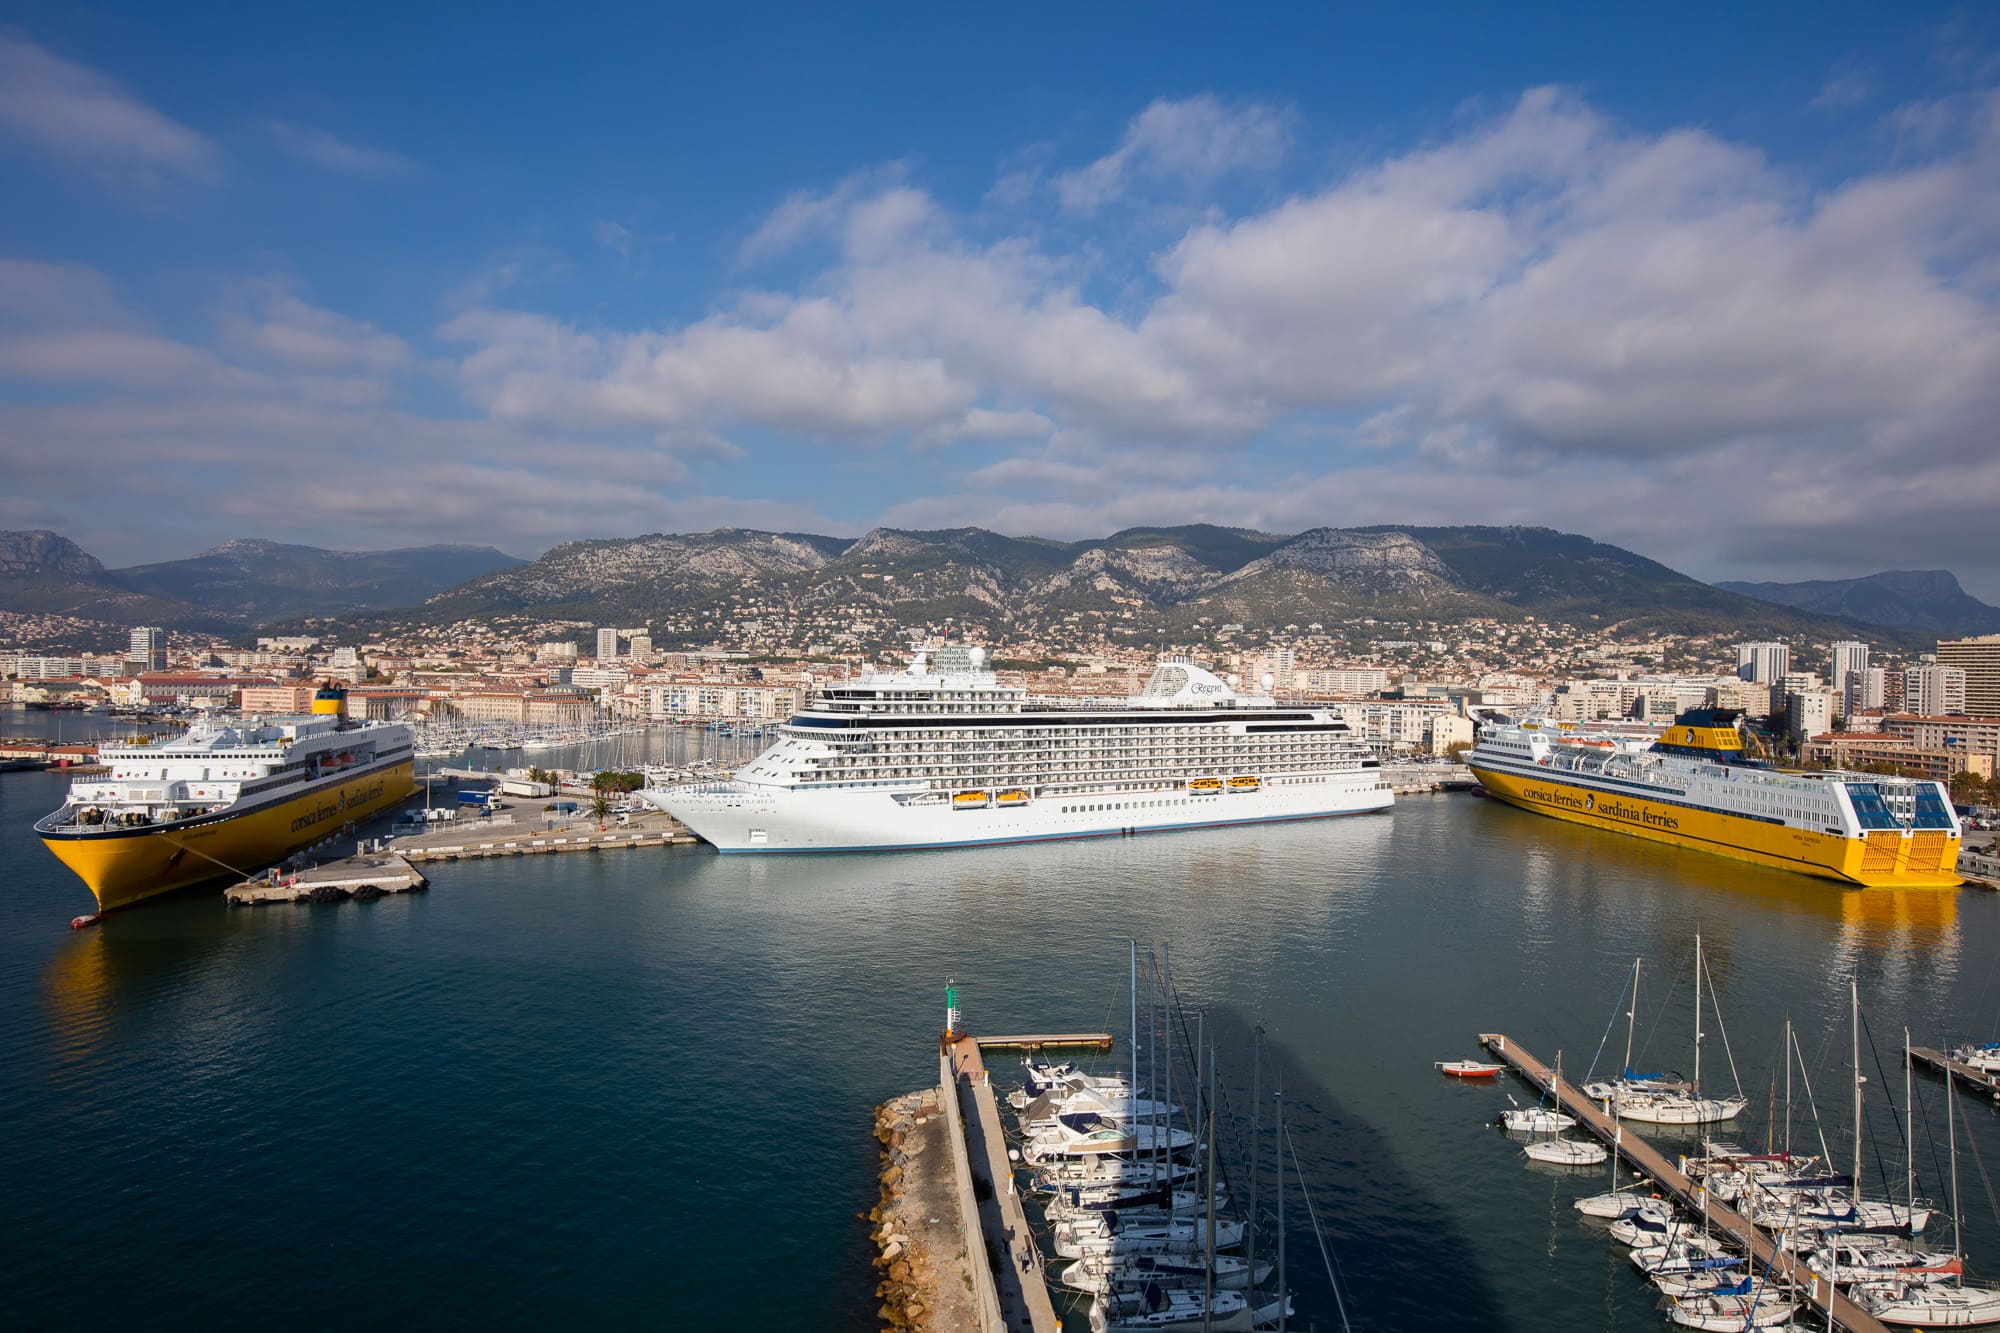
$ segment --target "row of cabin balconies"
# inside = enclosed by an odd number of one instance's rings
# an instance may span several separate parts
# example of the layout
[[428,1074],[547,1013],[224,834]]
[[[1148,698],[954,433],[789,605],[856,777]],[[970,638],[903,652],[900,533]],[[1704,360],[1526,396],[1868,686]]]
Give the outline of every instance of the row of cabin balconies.
[[1273,764],[1245,755],[1215,755],[1189,759],[1152,761],[1119,765],[1073,760],[1022,764],[997,757],[956,764],[923,764],[845,761],[808,769],[799,774],[801,781],[842,781],[911,778],[939,779],[979,785],[989,782],[1054,782],[1088,778],[1094,781],[1146,780],[1151,781],[1176,781],[1189,776],[1216,776],[1252,772],[1268,775],[1302,771],[1359,771],[1361,756],[1297,756],[1289,763]]

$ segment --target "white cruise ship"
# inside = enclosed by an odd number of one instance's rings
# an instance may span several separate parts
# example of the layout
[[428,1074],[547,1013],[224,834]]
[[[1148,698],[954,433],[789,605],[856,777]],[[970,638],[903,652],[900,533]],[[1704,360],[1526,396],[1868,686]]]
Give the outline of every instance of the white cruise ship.
[[828,684],[779,731],[779,740],[728,782],[649,788],[641,798],[675,816],[724,853],[942,848],[1328,817],[1387,809],[1394,800],[1376,759],[1340,717],[1322,708],[1280,706],[1269,697],[1242,695],[1207,671],[1180,661],[1164,662],[1139,696],[1092,705],[1031,699],[1024,690],[998,684],[978,647],[940,649],[934,671],[920,654],[907,671]]

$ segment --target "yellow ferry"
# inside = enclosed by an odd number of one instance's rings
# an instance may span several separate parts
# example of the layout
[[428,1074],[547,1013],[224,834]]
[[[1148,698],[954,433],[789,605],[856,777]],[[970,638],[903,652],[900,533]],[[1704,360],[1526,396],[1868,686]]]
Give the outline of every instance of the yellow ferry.
[[89,886],[102,912],[120,908],[169,891],[223,877],[247,878],[298,850],[401,802],[412,792],[414,755],[409,729],[394,723],[347,721],[341,690],[321,689],[308,716],[227,725],[201,720],[180,737],[145,746],[102,747],[99,758],[112,771],[75,781],[63,806],[34,825],[45,845]]
[[1465,760],[1488,794],[1526,809],[1565,820],[1862,886],[1911,888],[1954,887],[1961,882],[1955,870],[1962,829],[1942,784],[1929,780],[1855,773],[1783,771],[1746,757],[1733,710],[1707,709],[1683,713],[1657,741],[1565,731],[1552,722],[1527,721],[1486,726]]

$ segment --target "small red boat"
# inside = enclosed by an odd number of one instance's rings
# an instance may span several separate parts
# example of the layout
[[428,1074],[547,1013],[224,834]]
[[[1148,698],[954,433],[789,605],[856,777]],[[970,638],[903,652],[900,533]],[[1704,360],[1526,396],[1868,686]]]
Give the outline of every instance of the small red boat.
[[1436,1068],[1448,1076],[1466,1079],[1495,1077],[1506,1067],[1502,1064],[1481,1062],[1468,1060],[1434,1062]]

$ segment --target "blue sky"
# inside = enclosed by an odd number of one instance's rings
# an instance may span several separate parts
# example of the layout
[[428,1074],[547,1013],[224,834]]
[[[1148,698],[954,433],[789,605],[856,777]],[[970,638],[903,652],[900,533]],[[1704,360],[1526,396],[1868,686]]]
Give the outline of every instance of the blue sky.
[[1999,601],[2000,403],[2000,22],[1988,8],[1842,5],[1660,8],[1316,7],[1225,15],[1213,7],[804,8],[344,7],[328,12],[15,4],[0,54],[0,527],[55,527],[114,564],[181,555],[238,534],[360,549],[439,540],[489,542],[526,556],[562,539],[732,525],[854,533],[880,523],[1084,537],[1138,524],[1209,521],[1291,532],[1323,524],[1537,522],[1623,544],[1705,577],[1803,577],[1942,565]]

